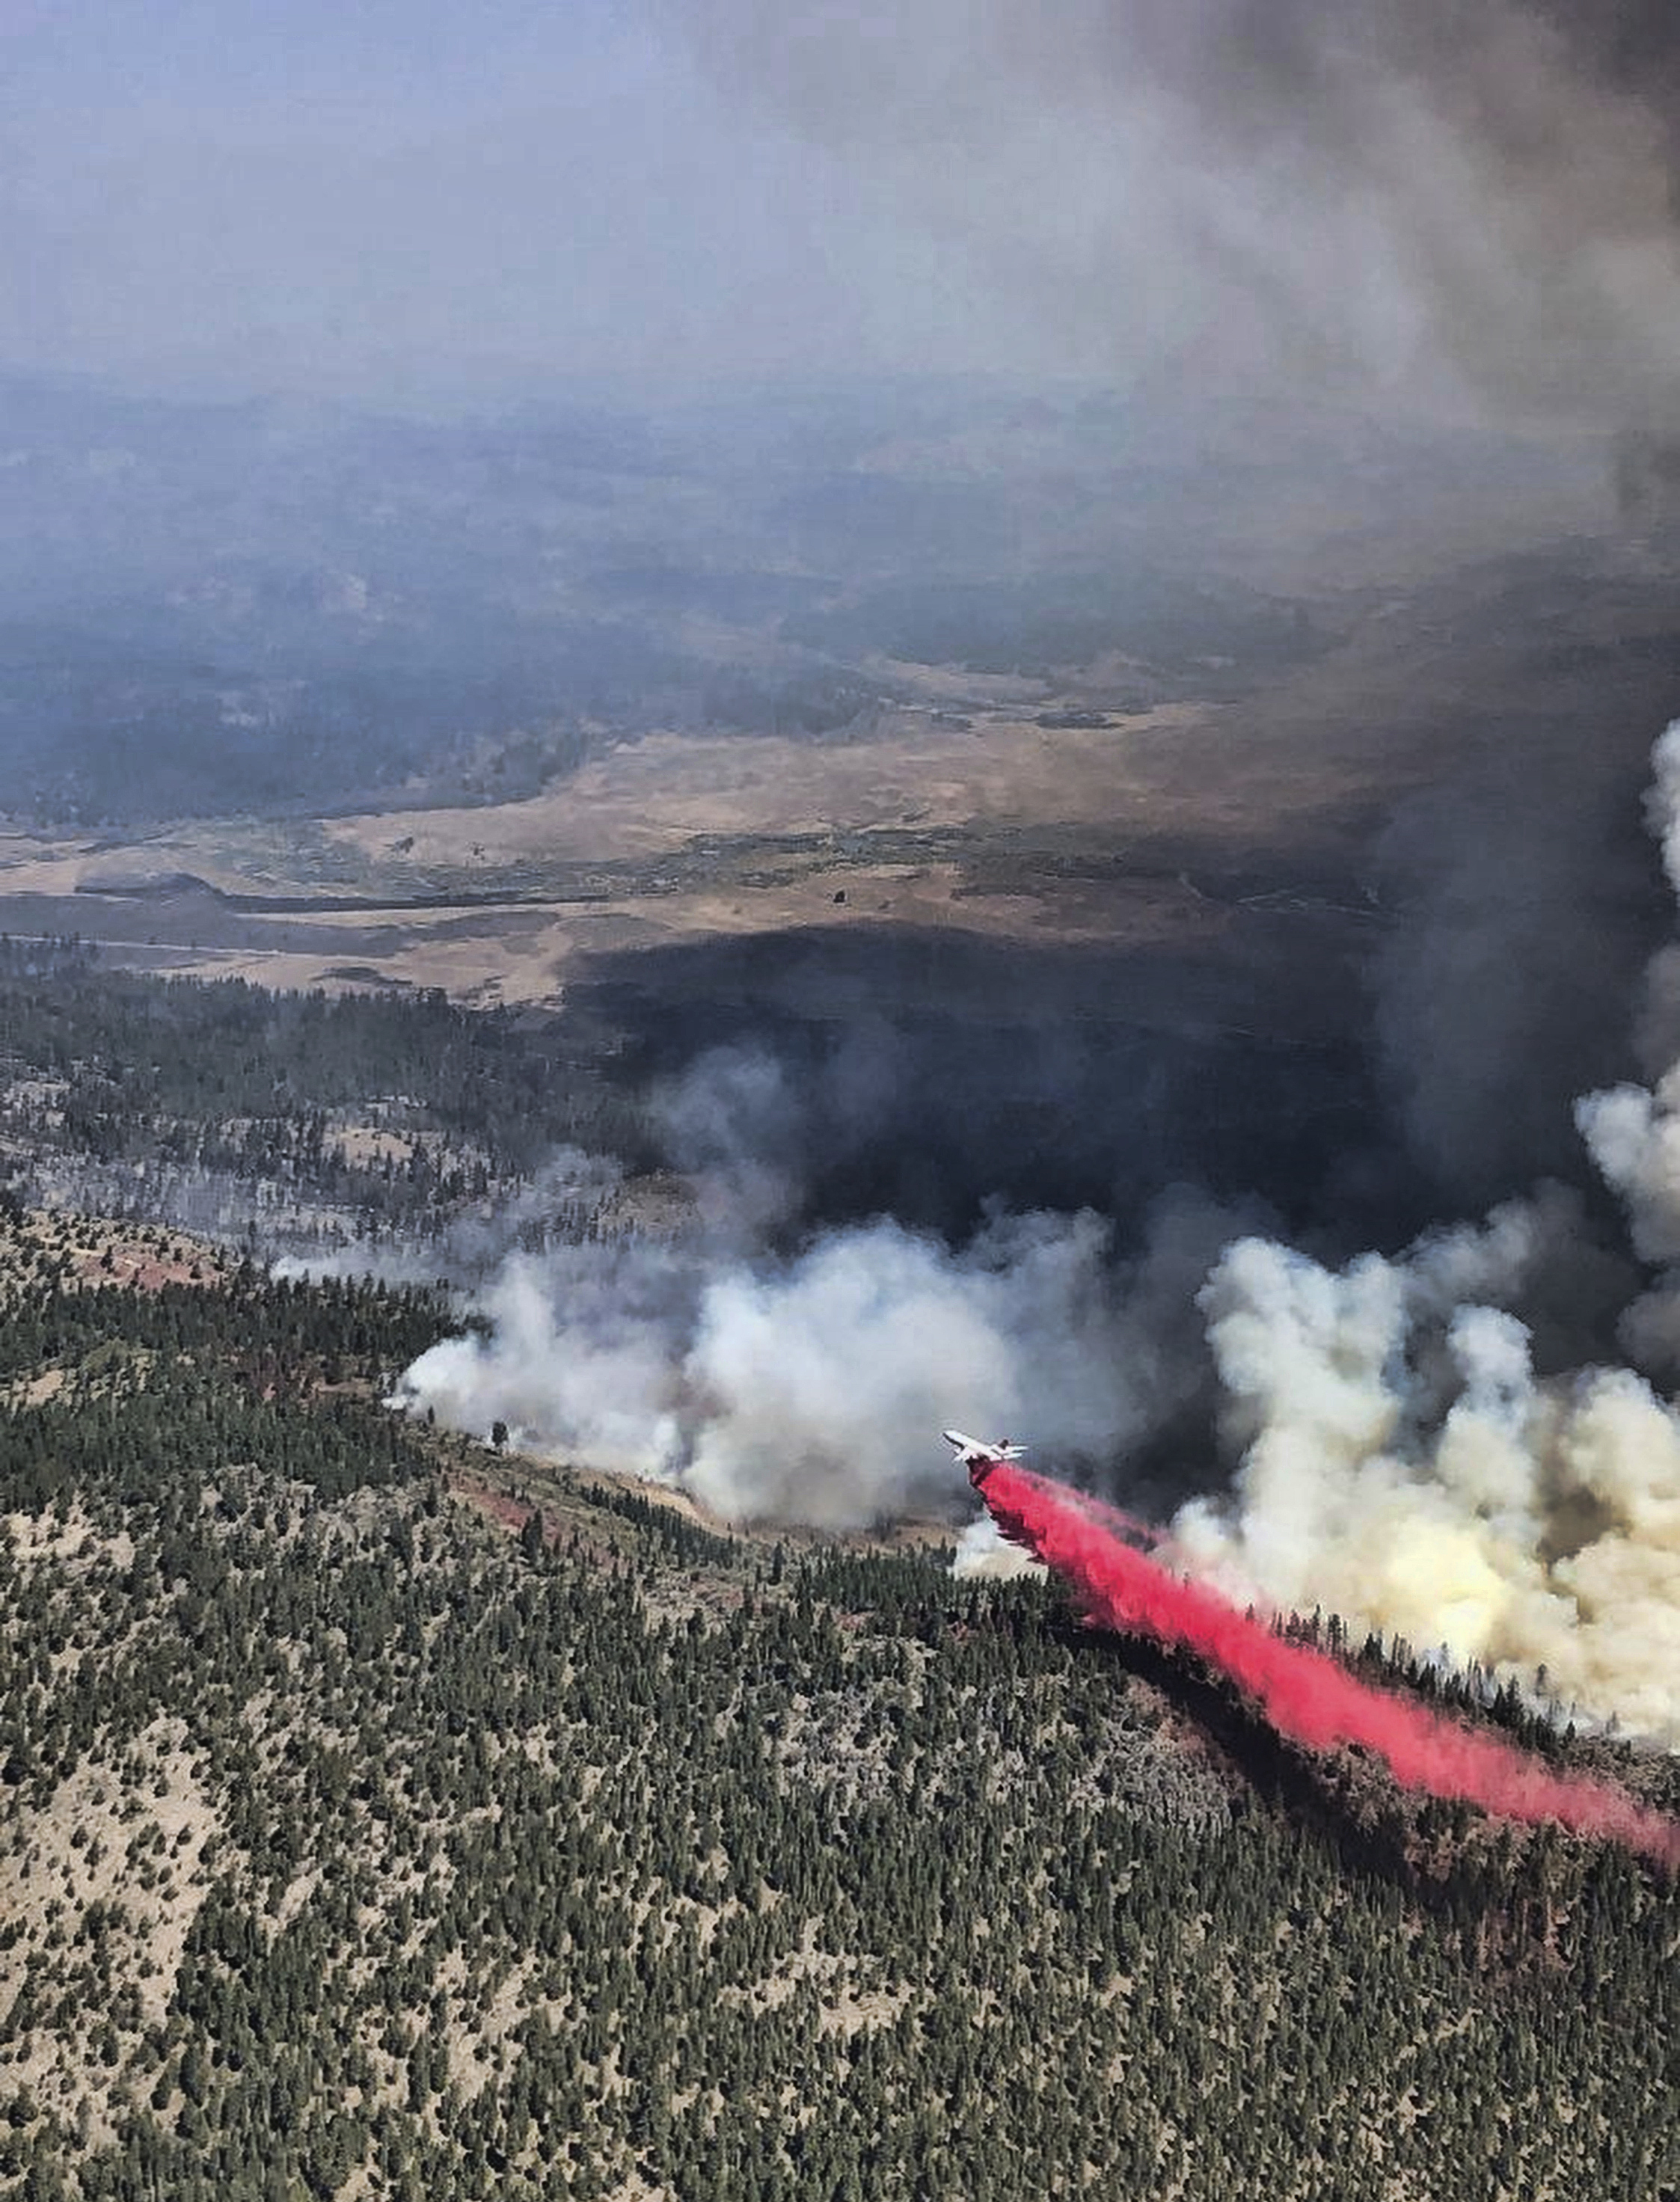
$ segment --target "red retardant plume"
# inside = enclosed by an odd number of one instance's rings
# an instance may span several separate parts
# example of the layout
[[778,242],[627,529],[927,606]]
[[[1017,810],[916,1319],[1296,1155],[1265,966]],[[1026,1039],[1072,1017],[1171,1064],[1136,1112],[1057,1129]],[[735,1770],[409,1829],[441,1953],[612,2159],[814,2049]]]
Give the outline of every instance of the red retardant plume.
[[1636,1803],[1614,1785],[1581,1775],[1559,1775],[1530,1753],[1359,1680],[1323,1652],[1283,1640],[1205,1586],[1183,1581],[1115,1534],[1077,1493],[1007,1462],[991,1468],[978,1487],[1001,1532],[1034,1553],[1076,1591],[1093,1623],[1191,1650],[1227,1675],[1255,1701],[1280,1734],[1317,1751],[1354,1743],[1379,1755],[1400,1784],[1524,1822],[1554,1822],[1588,1836],[1614,1840],[1674,1871],[1680,1870],[1680,1823]]

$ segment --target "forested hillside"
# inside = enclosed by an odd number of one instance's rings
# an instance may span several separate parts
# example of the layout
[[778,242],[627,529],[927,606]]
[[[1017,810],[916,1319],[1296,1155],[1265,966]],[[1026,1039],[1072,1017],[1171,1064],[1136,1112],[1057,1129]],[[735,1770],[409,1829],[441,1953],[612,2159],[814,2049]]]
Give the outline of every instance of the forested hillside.
[[302,2202],[302,2197],[930,2197],[1601,2198],[1652,2202],[1675,2188],[1676,1895],[1622,1854],[1412,1806],[1359,1767],[1258,1754],[1242,1713],[1188,1672],[1077,1629],[1040,1586],[954,1582],[941,1551],[874,1553],[726,1538],[648,1498],[494,1456],[386,1414],[378,1385],[438,1328],[432,1302],[368,1287],[174,1284],[151,1294],[43,1281],[38,1268],[0,1322],[0,2191],[27,2196]]

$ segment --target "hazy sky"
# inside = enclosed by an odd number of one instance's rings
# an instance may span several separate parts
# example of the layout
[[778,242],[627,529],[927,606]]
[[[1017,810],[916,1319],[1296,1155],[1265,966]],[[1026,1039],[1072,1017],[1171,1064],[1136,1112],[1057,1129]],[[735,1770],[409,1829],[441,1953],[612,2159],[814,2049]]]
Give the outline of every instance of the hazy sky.
[[[401,387],[546,374],[670,378],[824,367],[1006,363],[1011,315],[962,253],[872,174],[708,69],[688,26],[640,3],[407,0],[0,0],[4,137],[0,181],[1,355],[15,362],[263,381],[303,374]],[[1054,348],[1027,334],[1014,356],[1043,365]]]
[[1340,376],[1378,387],[1471,388],[1482,403],[1625,415],[1661,410],[1680,333],[1673,233],[1676,53],[1666,0],[0,0],[0,359],[175,380],[346,384],[393,396],[582,377],[684,383],[735,374],[934,368],[1125,377],[1164,364],[1197,378]]

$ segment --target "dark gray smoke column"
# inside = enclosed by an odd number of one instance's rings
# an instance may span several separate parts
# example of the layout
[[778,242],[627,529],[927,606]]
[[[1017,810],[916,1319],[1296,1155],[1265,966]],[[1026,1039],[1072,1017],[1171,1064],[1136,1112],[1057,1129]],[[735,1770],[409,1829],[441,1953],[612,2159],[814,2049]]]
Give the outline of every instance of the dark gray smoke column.
[[1413,286],[1443,352],[1484,392],[1519,406],[1565,410],[1616,427],[1665,411],[1672,400],[1677,322],[1677,81],[1680,81],[1680,17],[1666,5],[1596,6],[1534,0],[1129,0],[1109,11],[1115,67],[1144,70],[1257,171],[1278,163],[1305,207],[1352,192],[1393,240],[1400,276]]
[[1488,698],[1484,727],[1453,776],[1400,808],[1380,851],[1377,870],[1394,921],[1371,974],[1376,996],[1375,1037],[1396,1127],[1439,1212],[1468,1213],[1522,1190],[1542,1175],[1578,1180],[1581,1157],[1573,1108],[1580,1092],[1637,1075],[1633,1014],[1648,962],[1665,934],[1665,901],[1654,848],[1637,827],[1636,788],[1645,774],[1645,745],[1611,701],[1595,712],[1589,686],[1583,693],[1553,724]]

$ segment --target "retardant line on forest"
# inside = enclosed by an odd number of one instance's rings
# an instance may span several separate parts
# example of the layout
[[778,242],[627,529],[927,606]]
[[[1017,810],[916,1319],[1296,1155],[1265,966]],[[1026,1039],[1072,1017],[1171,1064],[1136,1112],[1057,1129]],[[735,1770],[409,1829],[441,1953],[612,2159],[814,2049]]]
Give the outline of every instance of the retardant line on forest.
[[1674,1871],[1680,1870],[1680,1823],[1638,1803],[1615,1785],[1585,1775],[1558,1773],[1533,1754],[1356,1677],[1328,1654],[1280,1638],[1207,1586],[1183,1581],[1129,1544],[1077,1493],[1005,1462],[988,1470],[980,1487],[983,1499],[1004,1534],[1026,1546],[1074,1589],[1093,1622],[1194,1651],[1247,1692],[1280,1733],[1317,1751],[1356,1743],[1382,1757],[1400,1784],[1526,1822],[1554,1822],[1582,1834],[1616,1841]]

